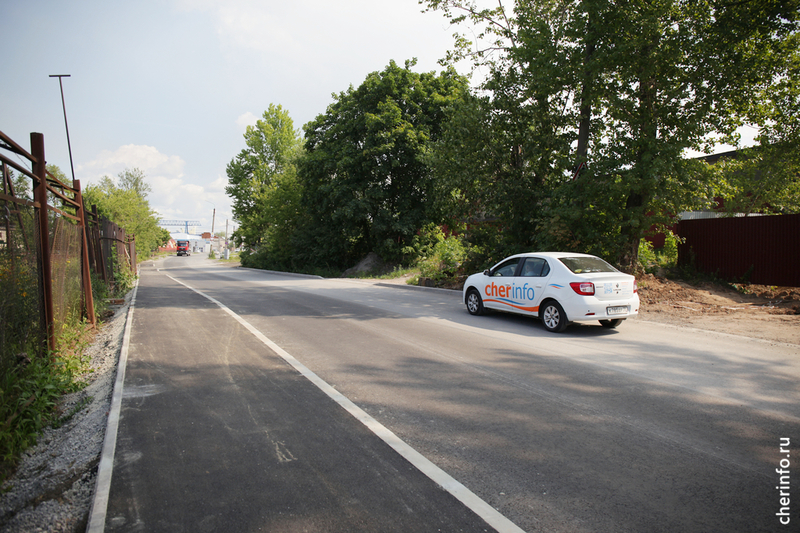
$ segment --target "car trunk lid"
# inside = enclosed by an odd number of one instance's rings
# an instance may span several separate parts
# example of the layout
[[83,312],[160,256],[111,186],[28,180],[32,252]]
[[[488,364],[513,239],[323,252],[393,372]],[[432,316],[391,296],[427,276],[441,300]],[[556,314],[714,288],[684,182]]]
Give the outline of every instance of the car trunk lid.
[[615,300],[632,296],[635,290],[635,278],[625,274],[613,272],[614,273],[593,273],[585,275],[587,281],[591,281],[595,287],[595,297],[599,300]]

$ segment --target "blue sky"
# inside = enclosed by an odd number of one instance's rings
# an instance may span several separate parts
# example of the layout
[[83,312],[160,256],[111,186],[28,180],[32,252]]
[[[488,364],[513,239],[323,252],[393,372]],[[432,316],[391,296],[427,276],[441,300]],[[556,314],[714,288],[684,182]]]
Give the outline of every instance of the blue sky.
[[382,70],[392,59],[401,64],[407,59],[418,58],[417,71],[442,70],[437,62],[451,46],[453,29],[439,13],[422,13],[417,0],[213,0],[61,1],[29,0],[1,2],[0,11],[4,74],[0,90],[0,130],[28,149],[30,132],[44,133],[47,162],[58,165],[70,178],[70,166],[58,80],[50,74],[71,74],[63,82],[75,174],[84,188],[106,175],[114,177],[126,167],[143,169],[153,190],[149,197],[151,207],[166,219],[199,220],[197,231],[210,231],[212,210],[216,209],[216,231],[232,218],[229,200],[223,191],[227,181],[225,167],[244,146],[243,133],[273,102],[287,109],[298,129],[324,111],[332,101],[331,95],[359,85],[370,72]]

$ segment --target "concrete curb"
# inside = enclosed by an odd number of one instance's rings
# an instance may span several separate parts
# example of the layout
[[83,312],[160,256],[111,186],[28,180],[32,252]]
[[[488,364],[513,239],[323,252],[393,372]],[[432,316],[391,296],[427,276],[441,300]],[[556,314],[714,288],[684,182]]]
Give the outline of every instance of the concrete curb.
[[132,328],[133,315],[138,287],[138,278],[129,305],[122,345],[117,366],[117,371],[108,418],[104,442],[99,463],[95,493],[89,515],[87,533],[100,533],[104,531],[115,454],[117,433],[119,425],[123,388]]

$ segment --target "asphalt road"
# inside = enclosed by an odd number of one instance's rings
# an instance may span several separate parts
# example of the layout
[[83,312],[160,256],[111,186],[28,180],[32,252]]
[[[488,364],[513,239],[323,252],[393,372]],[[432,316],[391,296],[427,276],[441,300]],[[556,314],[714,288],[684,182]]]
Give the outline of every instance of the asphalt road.
[[[326,280],[228,267],[195,255],[144,264],[137,296],[106,525],[106,531],[451,531],[513,530],[505,518],[526,532],[744,532],[797,530],[800,520],[793,453],[800,443],[800,347],[629,319],[616,330],[574,325],[561,334],[550,334],[535,320],[507,315],[469,316],[456,292],[382,285],[352,280]],[[421,457],[421,465],[398,452],[334,398],[337,393]],[[433,462],[449,478],[424,475],[425,461]],[[462,484],[469,496],[456,499]]]

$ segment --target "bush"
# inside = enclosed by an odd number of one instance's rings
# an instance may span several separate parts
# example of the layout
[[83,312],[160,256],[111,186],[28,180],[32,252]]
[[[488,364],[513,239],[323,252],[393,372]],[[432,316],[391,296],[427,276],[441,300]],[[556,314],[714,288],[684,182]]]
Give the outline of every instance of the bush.
[[430,249],[428,256],[421,259],[418,263],[420,270],[420,276],[429,278],[435,281],[441,281],[452,278],[458,275],[467,256],[467,248],[461,238],[452,235],[448,237],[444,237],[444,233],[440,231],[438,235],[439,239]]
[[645,239],[641,239],[639,246],[639,265],[642,271],[649,273],[653,273],[660,269],[668,270],[672,270],[677,267],[678,257],[678,245],[680,238],[675,235],[670,231],[665,231],[665,243],[663,247],[658,249],[654,249],[653,245]]
[[84,321],[74,323],[66,323],[57,336],[58,351],[37,355],[30,352],[17,354],[13,361],[6,361],[0,373],[0,438],[0,483],[13,471],[21,453],[31,446],[35,445],[37,437],[43,428],[58,417],[57,405],[62,395],[82,389],[84,385],[78,378],[88,371],[89,360],[83,353],[91,338],[90,329]]
[[[0,255],[0,361],[0,483],[12,472],[21,453],[34,444],[41,430],[59,416],[56,407],[62,395],[80,389],[82,385],[79,377],[88,371],[88,360],[83,353],[91,337],[91,329],[77,312],[67,312],[64,323],[56,324],[56,352],[49,351],[40,324],[37,283],[34,269],[16,257],[13,264],[7,255]],[[106,284],[93,275],[92,284],[96,315],[102,316],[108,291]],[[117,289],[126,284],[126,276],[117,281]]]
[[0,372],[17,354],[26,352],[41,353],[43,348],[45,335],[40,326],[40,316],[39,295],[36,268],[19,257],[13,260],[4,253],[0,258],[0,319]]
[[114,278],[113,295],[119,297],[126,295],[134,286],[136,281],[136,271],[130,267],[127,261],[120,261],[117,256],[116,250],[114,250],[112,255]]
[[435,245],[445,239],[445,235],[442,229],[435,224],[429,222],[425,227],[421,228],[413,238],[409,246],[405,246],[402,250],[402,255],[404,259],[404,264],[416,264],[424,258],[433,255]]
[[656,262],[656,255],[652,243],[643,238],[640,241],[638,251],[638,260],[640,269],[645,272],[650,272],[655,268]]
[[681,239],[669,230],[665,235],[665,244],[661,250],[660,259],[662,266],[673,268],[677,266],[678,260],[678,245]]

